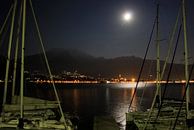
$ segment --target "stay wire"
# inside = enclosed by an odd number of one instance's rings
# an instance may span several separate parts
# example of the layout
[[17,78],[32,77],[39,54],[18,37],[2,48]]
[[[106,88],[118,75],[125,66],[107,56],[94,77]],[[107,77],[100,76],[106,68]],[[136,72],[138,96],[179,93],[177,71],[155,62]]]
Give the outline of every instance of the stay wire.
[[164,65],[163,66],[161,75],[161,79],[163,79],[163,78],[167,64],[167,63],[169,60],[171,53],[173,49],[173,43],[176,31],[177,31],[178,23],[178,22],[180,18],[181,7],[179,7],[179,9],[175,24],[173,28],[173,30],[170,35],[169,41],[169,45],[166,58],[165,59]]
[[[165,59],[164,64],[162,69],[162,73],[160,79],[160,80],[163,79],[163,76],[166,69],[167,63],[168,62],[172,51],[174,47],[173,48],[173,43],[176,32],[178,27],[178,23],[180,15],[180,7],[179,10],[178,15],[177,15],[175,24],[172,31],[170,35],[169,41],[169,45],[166,58]],[[158,95],[157,91],[158,91],[159,88],[157,88],[154,98],[152,102],[152,103],[147,119],[148,117],[148,119],[145,124],[144,126],[144,130],[147,126],[147,122],[148,123],[152,114],[153,110],[156,100],[156,99]]]
[[68,130],[67,126],[67,123],[65,119],[65,118],[61,105],[57,90],[55,84],[54,85],[53,75],[52,75],[50,66],[48,62],[48,60],[45,49],[42,38],[38,24],[34,10],[32,3],[32,2],[33,1],[29,0],[31,9],[32,11],[33,16],[36,27],[38,34],[38,35],[40,42],[41,46],[44,56],[47,68],[52,84],[54,91],[58,104],[61,115],[62,120],[63,118],[63,122],[66,130],[67,128]]
[[140,79],[144,66],[146,58],[148,53],[149,47],[151,43],[154,30],[156,23],[156,17],[155,17],[153,26],[151,32],[148,44],[147,45],[146,51],[144,57],[140,70],[137,81],[134,92],[132,96],[132,98],[129,105],[128,112],[130,109],[135,96],[137,89]]
[[189,82],[191,78],[194,67],[194,63],[193,63],[191,68],[189,76],[185,89],[184,94],[181,101],[181,106],[180,104],[179,110],[177,114],[175,122],[173,126],[173,130],[175,130],[176,125],[180,114],[181,110],[183,106],[186,95],[187,90],[189,86]]
[[172,60],[171,61],[170,68],[168,73],[166,82],[162,96],[161,101],[161,103],[159,107],[158,112],[156,117],[155,122],[156,123],[161,111],[162,105],[164,101],[164,98],[169,81],[170,77],[170,76],[174,62],[175,56],[177,49],[179,41],[180,35],[182,28],[182,23],[179,28],[178,35],[175,47],[173,54]]
[[140,99],[140,103],[139,103],[141,107],[143,99],[145,92],[145,90],[148,84],[148,81],[151,80],[151,71],[153,67],[153,60],[152,60],[149,67],[148,77],[146,82],[143,88],[143,91]]

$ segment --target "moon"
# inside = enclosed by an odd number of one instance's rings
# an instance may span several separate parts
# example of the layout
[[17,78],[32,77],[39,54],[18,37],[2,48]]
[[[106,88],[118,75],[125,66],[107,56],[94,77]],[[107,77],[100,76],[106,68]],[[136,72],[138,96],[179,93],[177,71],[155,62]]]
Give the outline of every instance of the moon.
[[124,14],[123,12],[122,19],[127,22],[128,22],[132,20],[133,18],[133,14],[130,12],[125,12]]

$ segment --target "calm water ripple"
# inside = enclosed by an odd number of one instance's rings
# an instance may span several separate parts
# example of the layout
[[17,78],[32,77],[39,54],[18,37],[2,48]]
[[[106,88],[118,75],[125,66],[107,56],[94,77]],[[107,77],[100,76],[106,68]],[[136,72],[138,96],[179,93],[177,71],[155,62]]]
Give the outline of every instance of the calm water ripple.
[[[58,91],[64,111],[64,112],[75,113],[79,115],[80,119],[80,130],[91,130],[93,125],[93,120],[94,116],[99,116],[103,115],[112,116],[121,126],[121,127],[125,125],[125,113],[128,112],[128,109],[130,101],[135,89],[135,83],[122,83],[118,84],[64,84],[57,84]],[[154,94],[156,88],[154,84],[147,84],[145,88],[145,83],[140,83],[132,105],[131,110],[145,110],[149,108],[151,104]],[[37,97],[49,100],[55,100],[55,96],[52,87],[48,84],[28,84],[25,90],[26,95],[31,96]],[[184,84],[169,84],[167,89],[166,98],[172,98],[181,99],[184,91]],[[191,85],[191,101],[194,105],[194,100],[193,85]],[[144,90],[143,98],[141,97]],[[140,106],[141,99],[143,100]],[[161,86],[164,87],[164,85]]]

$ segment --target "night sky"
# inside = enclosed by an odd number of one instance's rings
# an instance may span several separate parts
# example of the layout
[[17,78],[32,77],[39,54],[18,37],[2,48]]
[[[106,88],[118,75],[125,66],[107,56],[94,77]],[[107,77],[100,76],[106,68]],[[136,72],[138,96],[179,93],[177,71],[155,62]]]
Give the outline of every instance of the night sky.
[[[132,55],[142,57],[144,56],[146,46],[148,42],[151,30],[156,13],[156,0],[32,0],[38,20],[43,39],[46,49],[58,48],[73,49],[80,50],[94,56],[99,57],[112,58],[122,56],[130,56]],[[161,54],[163,59],[166,53],[167,47],[167,42],[169,38],[169,34],[172,30],[178,10],[179,4],[179,0],[161,0],[160,3],[160,39],[166,39],[161,42]],[[194,30],[194,16],[192,12],[194,12],[194,0],[186,0],[187,4],[188,40],[190,55],[193,58],[194,52],[190,49],[194,48],[193,40]],[[0,16],[1,26],[3,20],[12,0],[1,0],[0,9]],[[29,53],[37,53],[38,50],[34,48],[34,43],[38,40],[27,40]],[[128,22],[123,21],[122,16],[125,11],[130,11],[133,13],[133,17],[131,21],[127,23]],[[151,49],[148,55],[148,58],[154,58],[156,53],[155,48],[155,44],[152,44]],[[179,46],[178,51],[177,62],[181,62],[183,55],[182,46]],[[33,34],[27,39],[33,39],[35,33],[29,31],[27,32]],[[27,27],[33,24],[32,18],[27,25]],[[27,14],[30,18],[30,9]]]

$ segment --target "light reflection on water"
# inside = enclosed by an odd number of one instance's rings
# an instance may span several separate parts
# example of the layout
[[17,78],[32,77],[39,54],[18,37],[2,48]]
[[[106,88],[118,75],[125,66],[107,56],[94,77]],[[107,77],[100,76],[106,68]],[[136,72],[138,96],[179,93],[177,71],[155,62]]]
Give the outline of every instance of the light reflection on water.
[[77,89],[74,89],[73,92],[73,99],[74,103],[73,101],[74,104],[72,104],[76,107],[78,107],[79,104],[78,99],[79,98],[78,93],[79,93]]
[[[140,98],[135,94],[133,101],[129,110],[129,105],[132,97],[135,91],[136,83],[134,82],[132,83],[126,83],[116,84],[115,86],[111,86],[108,88],[106,88],[106,98],[108,99],[110,96],[109,89],[123,89],[122,98],[123,98],[122,102],[120,99],[118,102],[112,102],[115,104],[112,104],[110,113],[108,114],[111,115],[116,121],[116,122],[120,124],[120,128],[124,129],[126,124],[126,120],[125,115],[128,111],[137,111],[141,109],[141,107],[139,101]],[[138,84],[138,88],[143,88],[146,84],[147,83],[141,82]]]
[[[60,98],[65,112],[72,112],[70,113],[76,112],[80,116],[81,124],[82,129],[87,130],[92,130],[93,118],[95,116],[111,116],[120,124],[122,128],[125,124],[125,113],[129,111],[128,109],[131,98],[134,92],[136,83],[120,83],[118,84],[68,84],[64,85],[58,84],[57,86]],[[154,95],[155,89],[155,84],[147,84],[145,88],[145,83],[139,82],[138,89],[133,101],[130,110],[134,111],[139,110],[145,110],[149,108],[151,104]],[[182,97],[184,90],[183,84],[169,84],[167,90],[166,97],[171,97],[179,99]],[[44,88],[37,87],[36,93],[30,93],[38,97],[47,99],[54,100],[54,94],[52,89]],[[191,92],[191,101],[194,101],[194,93]],[[141,106],[140,101],[143,90],[145,95],[143,96]],[[191,86],[191,91],[193,90],[193,86]]]
[[[121,88],[135,88],[137,83],[135,82],[132,82],[128,83],[124,83],[112,84],[108,84],[106,85],[110,87]],[[139,82],[138,84],[138,88],[141,88],[145,86],[146,82]]]

